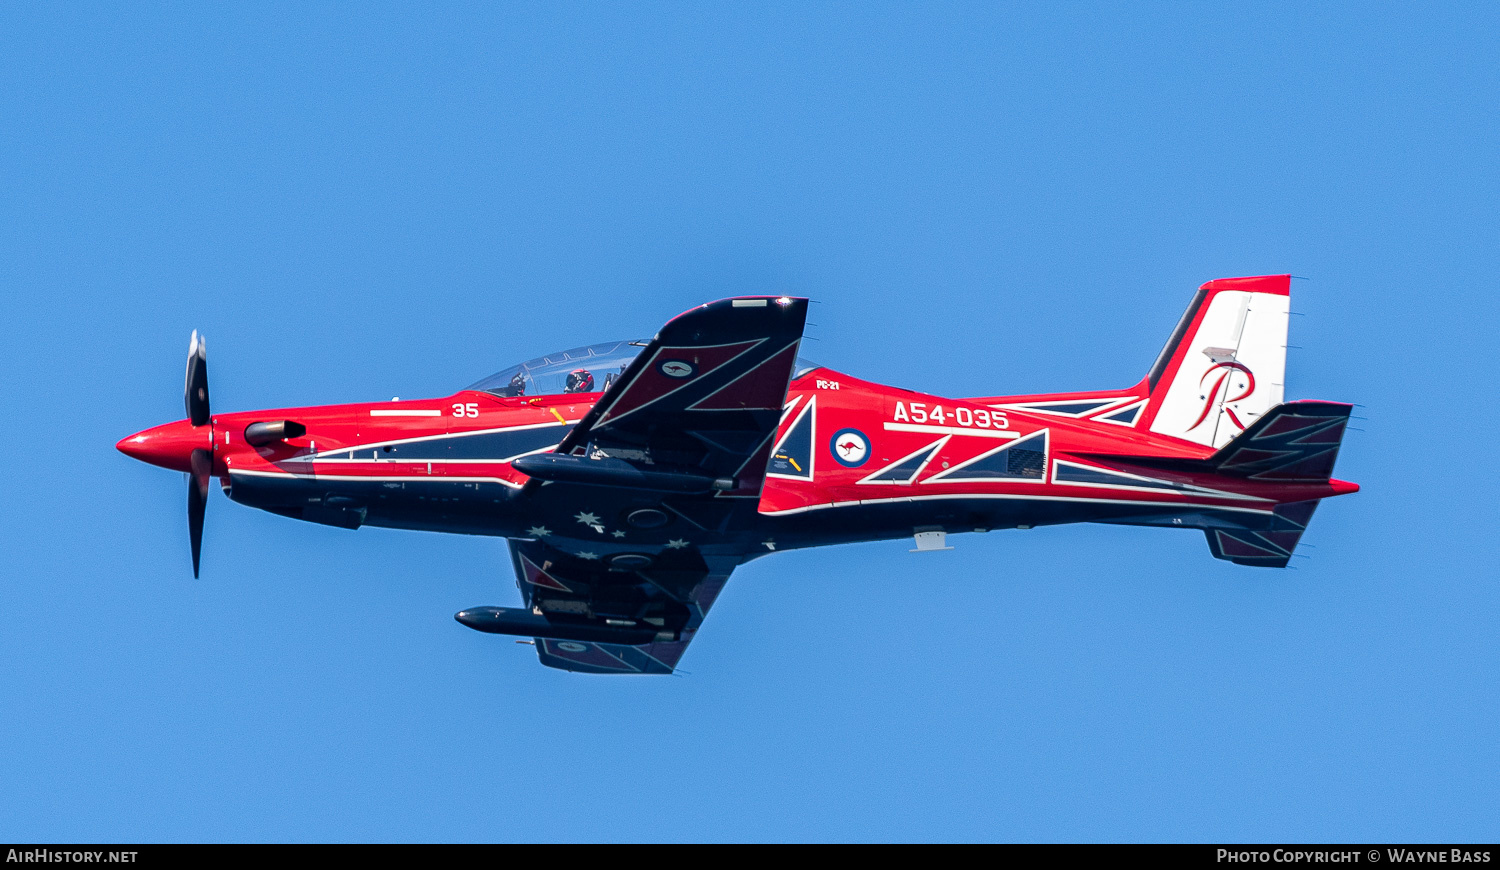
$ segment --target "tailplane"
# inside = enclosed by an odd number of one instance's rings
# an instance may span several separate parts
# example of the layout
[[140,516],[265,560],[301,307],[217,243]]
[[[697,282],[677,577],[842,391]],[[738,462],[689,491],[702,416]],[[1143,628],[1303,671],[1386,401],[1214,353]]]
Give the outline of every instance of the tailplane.
[[1318,401],[1298,401],[1275,406],[1206,461],[1218,473],[1236,477],[1292,483],[1322,483],[1330,480],[1352,407],[1348,404]]
[[[1291,499],[1275,506],[1269,516],[1251,521],[1198,523],[1196,514],[1171,517],[1171,525],[1203,528],[1213,556],[1239,564],[1266,567],[1285,567],[1322,497],[1357,492],[1357,484],[1331,479],[1352,405],[1320,401],[1299,401],[1277,405],[1207,459],[1131,458],[1131,462],[1148,467],[1195,474],[1211,474],[1278,485]],[[1318,495],[1314,498],[1296,498],[1298,492]],[[1147,524],[1167,524],[1159,516]]]
[[[1318,401],[1299,401],[1276,406],[1204,462],[1221,475],[1288,484],[1325,484],[1330,482],[1352,406],[1346,404]],[[1267,528],[1253,530],[1216,528],[1204,530],[1213,556],[1243,565],[1285,568],[1321,499],[1286,502],[1276,507]],[[1334,487],[1335,493],[1354,491],[1357,486],[1339,481]]]
[[1212,555],[1216,558],[1247,566],[1285,568],[1320,501],[1316,499],[1279,505],[1275,509],[1269,528],[1260,530],[1210,528],[1204,530]]

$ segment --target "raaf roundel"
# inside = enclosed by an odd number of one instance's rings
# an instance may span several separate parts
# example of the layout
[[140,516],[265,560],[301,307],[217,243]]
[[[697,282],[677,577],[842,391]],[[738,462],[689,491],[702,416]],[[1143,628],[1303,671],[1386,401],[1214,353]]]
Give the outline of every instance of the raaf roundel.
[[672,673],[735,566],[772,552],[830,544],[915,537],[918,550],[946,549],[947,534],[1084,522],[1199,529],[1214,557],[1249,566],[1285,567],[1320,500],[1359,489],[1331,476],[1351,406],[1324,401],[1283,401],[1289,276],[1220,279],[1203,284],[1148,375],[1130,388],[1058,394],[948,398],[866,382],[798,358],[807,305],[803,298],[752,296],[707,303],[670,320],[653,339],[589,345],[514,365],[447,398],[211,414],[204,343],[194,332],[184,389],[187,418],[124,438],[118,449],[146,462],[187,472],[190,543],[195,577],[210,479],[216,477],[231,500],[293,518],[349,529],[364,525],[507,537],[523,606],[468,608],[455,617],[476,630],[531,638],[544,665],[589,673]]

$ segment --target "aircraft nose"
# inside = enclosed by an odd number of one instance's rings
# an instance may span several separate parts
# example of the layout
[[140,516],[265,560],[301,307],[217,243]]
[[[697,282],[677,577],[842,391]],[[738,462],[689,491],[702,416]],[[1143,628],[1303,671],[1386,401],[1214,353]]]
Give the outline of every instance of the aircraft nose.
[[190,458],[194,449],[212,450],[212,427],[207,425],[195,427],[185,419],[144,430],[121,440],[116,445],[117,449],[128,456],[147,463],[179,471],[191,471]]

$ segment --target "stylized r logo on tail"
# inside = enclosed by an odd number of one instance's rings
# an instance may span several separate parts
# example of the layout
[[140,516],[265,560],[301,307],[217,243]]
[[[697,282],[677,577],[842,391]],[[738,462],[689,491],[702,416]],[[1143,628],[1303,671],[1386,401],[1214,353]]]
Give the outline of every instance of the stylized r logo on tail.
[[[1200,380],[1200,389],[1217,372],[1218,378],[1204,395],[1205,403],[1199,416],[1187,431],[1195,429],[1205,421],[1219,399],[1221,388],[1225,393],[1223,406],[1230,419],[1242,431],[1246,426],[1236,415],[1230,403],[1241,401],[1254,393],[1256,386],[1254,375],[1248,367],[1236,361],[1221,361],[1216,363],[1206,371]],[[1228,398],[1226,385],[1234,371],[1245,374],[1246,381],[1238,395]]]

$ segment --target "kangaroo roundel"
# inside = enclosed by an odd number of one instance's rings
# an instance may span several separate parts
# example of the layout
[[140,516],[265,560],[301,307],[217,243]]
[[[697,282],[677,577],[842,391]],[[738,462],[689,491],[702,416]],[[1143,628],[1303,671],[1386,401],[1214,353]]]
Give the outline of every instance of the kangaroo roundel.
[[672,359],[661,362],[658,368],[661,373],[669,377],[681,379],[692,376],[696,370],[692,363],[682,360]]
[[830,442],[830,449],[835,459],[844,466],[853,468],[863,465],[868,458],[869,450],[869,441],[863,433],[855,429],[850,428],[841,430],[833,436]]

